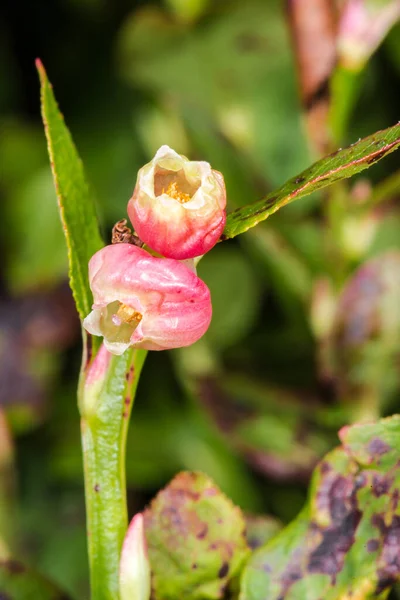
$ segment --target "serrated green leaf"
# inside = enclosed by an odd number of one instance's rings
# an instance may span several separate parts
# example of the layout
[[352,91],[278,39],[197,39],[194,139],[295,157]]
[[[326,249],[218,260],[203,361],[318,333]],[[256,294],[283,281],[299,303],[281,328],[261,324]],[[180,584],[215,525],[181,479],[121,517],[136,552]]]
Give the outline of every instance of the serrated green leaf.
[[343,445],[327,455],[314,472],[309,501],[297,519],[262,548],[255,552],[243,571],[240,600],[321,600],[365,600],[375,598],[386,598],[389,588],[400,579],[400,473],[398,467],[400,444],[400,416],[397,415],[374,424],[356,425],[342,429],[340,435]]
[[242,514],[208,477],[200,473],[182,472],[165,489],[160,492],[144,514],[145,522],[145,530],[153,576],[154,599],[159,600],[174,600],[181,598],[187,600],[213,600],[222,599],[228,584],[238,573],[249,551],[245,537],[245,522]]
[[6,600],[69,600],[69,596],[62,592],[53,584],[43,577],[28,569],[18,561],[11,559],[0,561],[0,598]]
[[92,255],[103,246],[97,220],[94,200],[86,180],[82,163],[55,99],[51,85],[41,62],[37,60],[37,65],[41,86],[41,105],[52,171],[57,194],[60,212],[68,249],[70,282],[79,315],[82,319],[91,311],[92,297],[87,276],[88,262]]
[[239,234],[243,233],[294,200],[308,195],[334,183],[353,176],[379,161],[383,157],[397,149],[400,145],[400,123],[394,126],[371,135],[343,150],[339,150],[320,160],[297,176],[290,180],[277,190],[271,193],[265,198],[257,202],[238,209],[229,214],[222,239],[232,238]]

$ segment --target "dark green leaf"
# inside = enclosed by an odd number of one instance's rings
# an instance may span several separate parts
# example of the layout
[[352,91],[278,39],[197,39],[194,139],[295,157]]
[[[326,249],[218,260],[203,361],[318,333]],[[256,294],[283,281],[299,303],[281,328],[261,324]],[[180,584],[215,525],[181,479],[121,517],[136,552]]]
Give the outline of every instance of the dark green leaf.
[[296,199],[306,196],[315,191],[321,189],[341,180],[351,177],[372,165],[391,152],[397,149],[400,145],[400,123],[385,130],[380,131],[362,140],[343,150],[339,150],[317,162],[309,168],[290,180],[279,189],[271,193],[265,198],[255,203],[238,209],[229,214],[222,239],[232,238],[256,225],[284,206]]
[[87,273],[88,262],[92,255],[103,245],[99,231],[96,215],[95,204],[86,181],[82,163],[79,157],[70,134],[59,111],[53,92],[45,71],[41,62],[37,60],[37,66],[41,84],[41,98],[42,114],[48,145],[50,159],[59,205],[60,212],[67,243],[70,269],[70,283],[80,317],[84,318],[90,311],[92,302]]
[[343,446],[328,454],[315,471],[312,482],[309,502],[297,519],[262,548],[255,552],[243,572],[240,600],[321,600],[360,600],[387,597],[387,591],[400,577],[400,476],[398,465],[400,446],[400,416],[395,416],[373,424],[363,424],[343,428],[340,433]]
[[158,600],[174,600],[178,599],[193,600],[216,600],[224,597],[225,590],[230,580],[237,575],[243,562],[249,552],[245,537],[245,522],[240,510],[232,504],[208,477],[200,473],[184,472],[175,477],[168,487],[161,491],[145,513],[145,527],[153,576],[154,597]]
[[41,576],[26,568],[17,561],[9,559],[0,561],[0,600],[69,600],[69,596],[60,591],[50,582]]

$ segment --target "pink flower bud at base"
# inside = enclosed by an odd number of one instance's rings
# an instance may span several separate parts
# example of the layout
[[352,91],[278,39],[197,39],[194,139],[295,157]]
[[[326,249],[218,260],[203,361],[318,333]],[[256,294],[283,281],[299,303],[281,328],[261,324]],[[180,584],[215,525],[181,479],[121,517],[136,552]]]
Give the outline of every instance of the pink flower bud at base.
[[147,550],[147,546],[144,532],[143,517],[140,512],[132,520],[130,524],[125,538],[123,544],[120,562],[119,582],[120,600],[149,600],[151,592],[151,573]]
[[182,260],[203,255],[216,244],[224,228],[226,220],[226,191],[222,174],[212,169],[209,163],[201,161],[190,161],[167,146],[161,146],[152,161],[140,169],[133,195],[128,204],[128,213],[136,233],[142,241],[153,250],[166,257]]
[[94,299],[93,310],[84,320],[83,325],[90,334],[103,336],[105,346],[109,352],[120,355],[129,347],[141,348],[151,350],[161,350],[187,346],[198,340],[206,331],[210,323],[212,311],[209,289],[203,281],[190,269],[182,263],[172,259],[156,258],[137,246],[121,243],[103,248],[92,257],[89,263],[89,280]]

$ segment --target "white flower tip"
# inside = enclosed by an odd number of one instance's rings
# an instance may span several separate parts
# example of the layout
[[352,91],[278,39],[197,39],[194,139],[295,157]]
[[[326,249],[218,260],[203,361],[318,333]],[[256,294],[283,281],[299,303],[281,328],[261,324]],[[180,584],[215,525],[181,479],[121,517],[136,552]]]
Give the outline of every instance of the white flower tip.
[[100,324],[100,311],[94,309],[84,319],[82,324],[84,329],[89,333],[96,336],[102,335]]
[[[84,319],[82,324],[85,330],[89,333],[96,336],[103,336],[103,332],[100,325],[100,310],[94,308],[88,316]],[[104,338],[104,345],[108,352],[114,355],[121,355],[130,347],[130,343],[115,342],[111,342]]]
[[130,346],[130,343],[116,342],[111,342],[104,338],[104,345],[110,354],[112,354],[118,356],[122,355]]
[[167,145],[162,145],[157,151],[155,155],[153,160],[163,159],[164,158],[180,159],[183,157]]
[[120,585],[120,600],[149,600],[151,593],[151,574],[144,529],[143,515],[139,512],[132,520],[130,524],[123,544],[120,563],[119,581]]

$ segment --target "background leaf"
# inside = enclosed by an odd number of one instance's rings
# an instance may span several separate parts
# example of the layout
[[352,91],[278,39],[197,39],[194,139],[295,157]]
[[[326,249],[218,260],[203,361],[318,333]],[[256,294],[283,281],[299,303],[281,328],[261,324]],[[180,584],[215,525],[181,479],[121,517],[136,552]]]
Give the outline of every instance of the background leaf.
[[158,494],[148,510],[144,512],[146,533],[153,576],[154,598],[161,600],[173,600],[177,598],[194,599],[223,599],[228,582],[236,575],[248,553],[247,543],[245,537],[245,523],[240,509],[234,506],[208,477],[200,473],[182,472],[167,487]]
[[213,301],[213,318],[205,338],[213,348],[225,348],[242,339],[255,322],[259,312],[259,288],[256,274],[252,267],[251,263],[239,248],[219,246],[214,251],[212,255],[207,254],[198,265],[198,275],[209,287]]
[[41,62],[37,60],[37,66],[41,84],[41,98],[42,114],[48,144],[48,148],[59,205],[61,216],[67,243],[70,268],[70,283],[80,317],[84,318],[90,311],[92,302],[87,273],[88,262],[92,255],[103,245],[98,227],[94,201],[85,178],[83,166],[56,102],[51,85]]
[[386,410],[397,397],[397,391],[399,387],[400,327],[400,308],[399,304],[400,288],[400,252],[393,249],[364,262],[346,282],[338,299],[331,331],[327,339],[330,348],[331,368],[343,399],[349,403],[354,412],[354,420],[376,420],[382,408]]
[[256,225],[287,204],[294,200],[308,195],[315,191],[352,176],[364,170],[400,146],[400,124],[394,126],[378,132],[365,138],[343,150],[339,150],[320,160],[310,167],[259,202],[237,209],[228,215],[227,222],[222,239],[232,238]]
[[27,569],[20,563],[14,560],[9,559],[0,562],[0,598],[7,600],[29,600],[36,598],[42,600],[70,600],[68,596],[58,589],[46,579]]
[[[225,175],[230,204],[257,198],[260,194],[254,187],[250,174],[256,169],[275,188],[293,173],[305,168],[309,162],[307,146],[303,135],[293,67],[293,60],[281,4],[273,0],[267,3],[260,0],[253,0],[250,4],[234,0],[211,7],[213,16],[209,26],[187,29],[153,3],[133,12],[121,28],[118,53],[121,72],[128,83],[137,89],[138,84],[155,96],[157,108],[147,101],[138,120],[141,134],[150,157],[162,143],[167,143],[182,153],[192,155],[196,150],[200,159],[205,157]],[[186,144],[179,135],[176,120],[180,122],[187,134]],[[159,117],[161,109],[171,126],[162,128]],[[149,121],[153,123],[156,110],[158,128],[148,126]],[[196,141],[191,152],[187,152],[187,142]],[[239,162],[233,148],[243,151]],[[170,116],[171,110],[176,117],[173,121]],[[164,138],[160,139],[161,127]]]
[[386,598],[386,592],[400,577],[400,477],[398,466],[400,416],[395,416],[375,423],[342,428],[340,434],[343,446],[329,453],[314,472],[309,502],[297,519],[280,534],[255,553],[243,572],[241,600],[277,600],[282,598],[293,600],[318,600],[322,597],[331,600],[354,598],[361,600],[369,598]]

